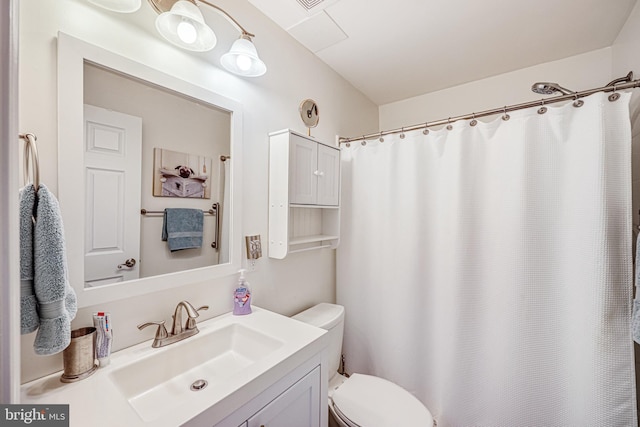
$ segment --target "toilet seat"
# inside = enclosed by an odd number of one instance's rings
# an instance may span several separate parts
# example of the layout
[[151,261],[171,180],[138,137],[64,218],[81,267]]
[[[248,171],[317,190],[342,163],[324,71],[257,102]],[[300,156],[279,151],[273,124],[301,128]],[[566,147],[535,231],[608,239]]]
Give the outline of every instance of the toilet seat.
[[378,377],[360,374],[354,374],[336,389],[331,398],[334,411],[348,427],[387,427],[392,426],[415,427],[428,427],[433,425],[433,419],[428,409],[413,395],[396,384]]

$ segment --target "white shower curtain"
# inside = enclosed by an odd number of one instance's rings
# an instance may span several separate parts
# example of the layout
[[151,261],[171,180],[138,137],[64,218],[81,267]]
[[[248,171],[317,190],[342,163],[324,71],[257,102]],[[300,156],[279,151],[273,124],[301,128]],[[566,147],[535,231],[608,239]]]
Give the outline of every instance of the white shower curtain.
[[584,107],[549,106],[547,114],[537,114],[537,109],[517,111],[506,121],[498,117],[490,123],[455,122],[453,129],[413,133],[344,149],[342,245],[338,249],[337,301],[346,307],[345,354],[347,371],[374,374],[398,383],[425,403],[441,427],[626,427],[637,426],[632,342],[629,327],[632,282],[631,175],[631,136],[628,108],[630,93],[612,103],[600,92],[585,99]]

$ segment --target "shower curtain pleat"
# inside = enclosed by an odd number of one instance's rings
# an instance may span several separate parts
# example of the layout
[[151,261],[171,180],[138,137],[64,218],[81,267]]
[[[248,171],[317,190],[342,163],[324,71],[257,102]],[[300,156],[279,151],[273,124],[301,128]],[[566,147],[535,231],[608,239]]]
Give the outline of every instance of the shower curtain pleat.
[[418,131],[401,138],[355,146],[343,151],[343,198],[342,233],[337,262],[337,301],[347,307],[344,350],[348,371],[378,375],[400,384],[424,402],[442,427],[629,427],[637,425],[632,343],[629,324],[632,283],[631,244],[631,135],[627,93],[614,103],[600,92],[585,99],[584,107],[555,106],[542,116],[535,109],[513,112],[509,121],[498,119],[472,127],[466,122],[425,135]]

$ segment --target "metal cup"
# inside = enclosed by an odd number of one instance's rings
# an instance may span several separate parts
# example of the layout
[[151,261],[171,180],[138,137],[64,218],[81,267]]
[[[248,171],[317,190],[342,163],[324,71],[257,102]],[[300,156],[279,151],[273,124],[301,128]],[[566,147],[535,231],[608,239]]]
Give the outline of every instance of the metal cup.
[[71,331],[71,340],[69,346],[63,352],[63,359],[64,371],[60,379],[63,382],[68,383],[77,381],[85,378],[91,375],[97,370],[98,366],[95,362],[95,351],[96,331],[96,327],[85,327]]

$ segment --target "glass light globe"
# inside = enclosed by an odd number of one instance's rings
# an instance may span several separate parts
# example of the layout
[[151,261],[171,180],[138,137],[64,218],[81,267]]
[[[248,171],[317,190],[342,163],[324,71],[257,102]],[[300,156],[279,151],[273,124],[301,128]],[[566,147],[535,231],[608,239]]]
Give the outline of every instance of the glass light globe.
[[229,51],[221,57],[221,63],[225,69],[235,74],[248,77],[257,77],[266,73],[266,65],[259,58],[255,47],[248,36],[243,35],[242,37],[234,42]]
[[176,31],[178,36],[184,43],[191,44],[195,42],[197,38],[197,31],[195,27],[189,20],[184,20],[178,24]]
[[156,20],[156,28],[161,35],[167,40],[175,45],[188,50],[201,52],[211,50],[215,45],[217,40],[213,31],[205,22],[201,12],[196,4],[186,0],[178,0],[169,11],[159,14]]
[[238,55],[236,59],[236,64],[239,70],[246,71],[250,69],[252,65],[252,59],[244,55]]

